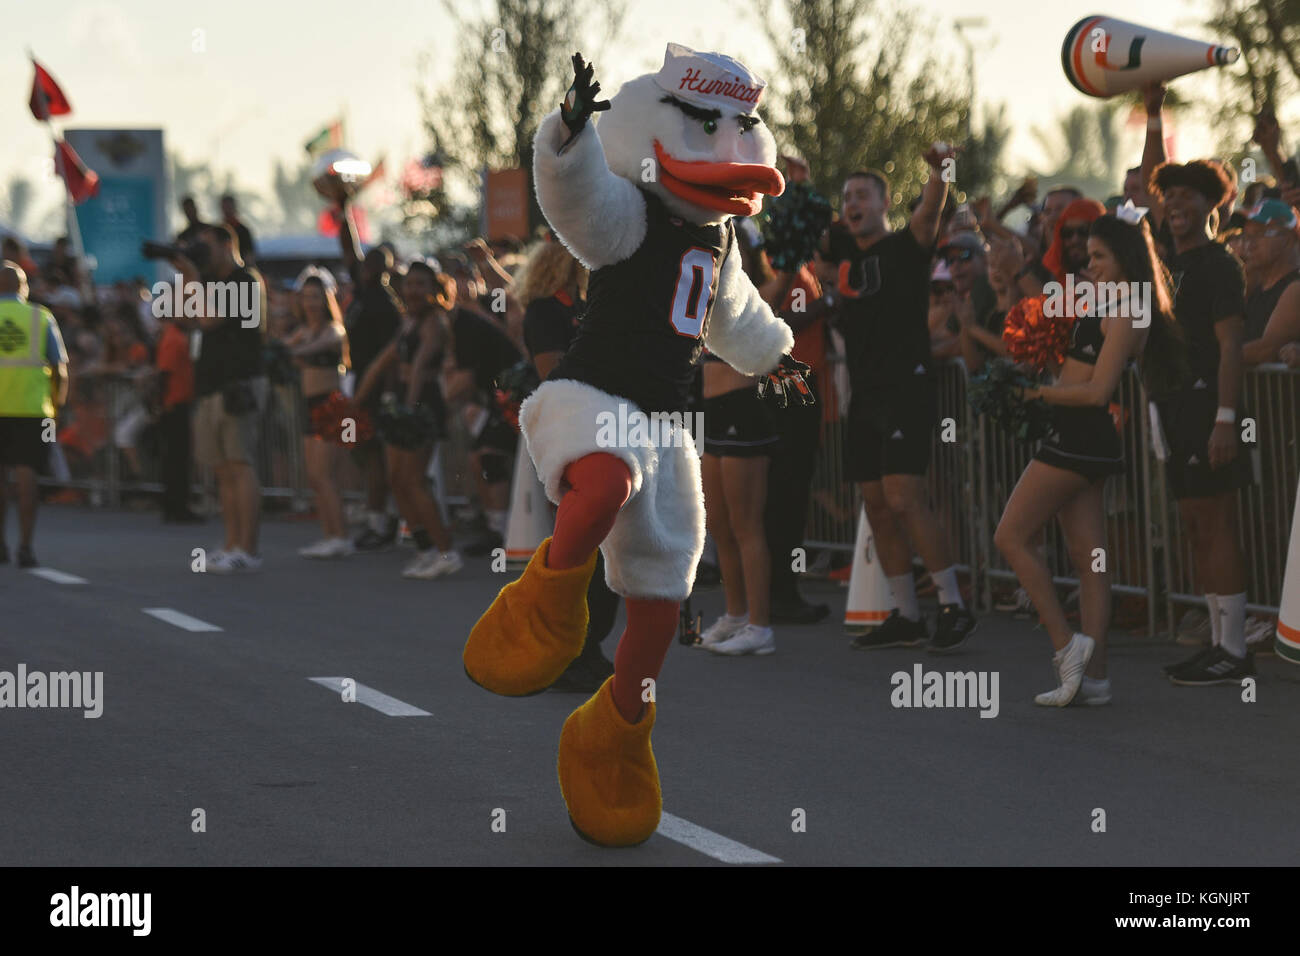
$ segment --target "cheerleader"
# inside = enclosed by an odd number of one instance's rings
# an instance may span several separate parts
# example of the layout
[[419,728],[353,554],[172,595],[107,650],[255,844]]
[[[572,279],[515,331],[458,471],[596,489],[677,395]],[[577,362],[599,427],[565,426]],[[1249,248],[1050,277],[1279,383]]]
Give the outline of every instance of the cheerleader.
[[[1055,652],[1053,662],[1061,686],[1034,697],[1038,705],[1065,707],[1077,698],[1089,705],[1107,704],[1111,695],[1106,666],[1106,632],[1111,610],[1109,571],[1104,559],[1106,542],[1103,492],[1107,476],[1124,471],[1121,439],[1107,408],[1129,361],[1138,360],[1146,388],[1156,391],[1179,378],[1187,350],[1173,318],[1168,278],[1156,254],[1149,227],[1130,203],[1116,214],[1098,217],[1089,228],[1086,281],[1125,291],[1138,282],[1151,291],[1146,309],[1122,294],[1075,318],[1067,354],[1055,383],[1025,390],[1024,400],[1040,399],[1051,407],[1054,430],[1034,456],[1009,499],[993,539],[1039,612]],[[1080,584],[1081,633],[1071,633],[1046,561],[1034,544],[1051,518],[1058,519]]]
[[295,284],[294,309],[300,324],[285,343],[301,373],[304,458],[308,482],[313,492],[324,538],[315,544],[299,549],[300,557],[312,559],[332,559],[352,554],[354,549],[347,535],[341,498],[333,476],[337,448],[324,427],[313,424],[313,413],[340,390],[348,362],[347,342],[333,278],[323,270],[310,266],[299,275]]
[[427,488],[425,475],[438,437],[445,434],[447,412],[439,377],[447,356],[452,354],[449,313],[455,304],[455,281],[426,261],[412,261],[402,282],[403,320],[395,338],[374,360],[356,391],[355,400],[360,406],[394,367],[397,381],[396,399],[404,405],[385,419],[389,427],[383,435],[392,491],[402,516],[412,528],[419,554],[401,573],[407,578],[430,579],[454,573],[463,568],[463,558],[453,547],[452,537],[442,521],[440,510]]

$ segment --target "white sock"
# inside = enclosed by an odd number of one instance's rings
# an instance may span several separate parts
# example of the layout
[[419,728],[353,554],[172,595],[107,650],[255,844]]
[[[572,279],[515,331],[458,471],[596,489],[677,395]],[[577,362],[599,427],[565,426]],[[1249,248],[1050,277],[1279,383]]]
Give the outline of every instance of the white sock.
[[960,591],[955,564],[937,572],[931,572],[931,577],[938,590],[938,599],[941,604],[955,604],[960,607],[965,607]]
[[729,624],[744,624],[748,622],[748,613],[733,616],[725,612],[720,619]]
[[1222,620],[1220,638],[1220,646],[1231,655],[1243,659],[1247,653],[1244,629],[1246,609],[1246,592],[1236,594],[1218,596],[1217,601]]
[[489,510],[485,512],[486,522],[490,530],[495,532],[499,535],[504,536],[507,526],[507,512],[503,510]]
[[918,621],[920,616],[915,590],[914,576],[909,571],[908,573],[887,579],[890,591],[900,615],[912,622]]
[[1214,594],[1205,594],[1208,607],[1207,613],[1209,617],[1211,630],[1212,646],[1220,646],[1222,627],[1219,606],[1219,596]]

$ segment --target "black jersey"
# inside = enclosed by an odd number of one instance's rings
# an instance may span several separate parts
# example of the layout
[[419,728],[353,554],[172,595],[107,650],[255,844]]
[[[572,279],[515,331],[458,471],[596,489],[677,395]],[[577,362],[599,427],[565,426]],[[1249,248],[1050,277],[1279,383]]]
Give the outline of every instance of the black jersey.
[[854,392],[886,388],[927,375],[932,367],[928,323],[930,265],[933,249],[922,248],[909,227],[882,237],[864,251],[847,234],[833,233],[829,258],[841,264],[841,285],[851,290],[842,298],[842,317],[837,327],[845,339],[847,367]]
[[1234,316],[1243,316],[1245,311],[1245,286],[1243,269],[1236,257],[1219,242],[1212,241],[1166,259],[1174,285],[1174,308],[1176,320],[1186,339],[1189,352],[1189,368],[1184,389],[1216,389],[1220,351],[1215,329],[1216,323]]
[[643,242],[628,259],[596,269],[589,278],[586,309],[573,342],[548,379],[567,379],[585,382],[609,394],[629,399],[645,412],[682,412],[687,406],[723,262],[735,238],[730,219],[721,225],[694,225],[671,214],[658,197],[642,189],[646,207],[647,230]]

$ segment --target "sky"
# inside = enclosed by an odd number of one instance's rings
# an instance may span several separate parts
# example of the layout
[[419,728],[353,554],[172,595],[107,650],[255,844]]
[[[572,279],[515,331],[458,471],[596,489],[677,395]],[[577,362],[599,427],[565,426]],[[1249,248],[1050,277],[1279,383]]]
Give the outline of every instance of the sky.
[[[61,201],[47,132],[25,107],[31,83],[28,47],[56,78],[74,107],[68,127],[163,127],[167,146],[190,164],[206,158],[218,168],[234,170],[241,187],[268,191],[276,158],[293,165],[304,158],[303,143],[337,115],[346,116],[349,148],[368,159],[386,153],[390,173],[425,147],[416,90],[423,61],[445,78],[456,48],[451,24],[438,0],[312,0],[226,0],[220,3],[179,0],[69,0],[63,3],[7,3],[0,41],[0,190],[17,174],[39,183],[38,214]],[[1013,170],[1046,161],[1032,128],[1052,126],[1054,116],[1088,100],[1068,84],[1058,57],[1065,34],[1077,20],[1106,8],[1089,0],[906,0],[939,50],[964,75],[966,58],[952,25],[955,17],[985,17],[988,25],[974,33],[978,101],[1009,104],[1014,133],[1006,157]],[[774,61],[756,18],[763,0],[630,0],[630,10],[619,40],[593,52],[605,90],[660,65],[667,40],[730,53],[770,80]],[[1208,0],[1143,0],[1135,19],[1169,31],[1212,40],[1197,26]],[[1212,141],[1192,117],[1181,126],[1182,143],[1189,152]],[[1180,90],[1191,97],[1213,93],[1213,81],[1200,74],[1178,81]]]

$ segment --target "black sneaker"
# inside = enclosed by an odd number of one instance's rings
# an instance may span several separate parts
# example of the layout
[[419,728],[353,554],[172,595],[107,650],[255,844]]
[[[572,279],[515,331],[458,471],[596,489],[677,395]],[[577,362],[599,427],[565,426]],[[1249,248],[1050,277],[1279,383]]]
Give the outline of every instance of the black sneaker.
[[798,598],[798,600],[772,600],[770,607],[770,615],[772,624],[793,625],[803,625],[817,623],[826,617],[831,610],[827,604],[813,604]]
[[20,568],[30,568],[37,567],[39,564],[30,546],[19,546],[17,554],[17,566]]
[[1163,666],[1164,673],[1170,676],[1182,671],[1196,668],[1216,653],[1219,648],[1215,645],[1205,647],[1190,657],[1176,663]]
[[1168,675],[1174,684],[1182,686],[1208,686],[1220,684],[1238,684],[1241,679],[1255,674],[1253,658],[1249,653],[1243,658],[1234,657],[1221,647],[1214,647],[1200,664],[1176,671]]
[[944,604],[940,606],[935,635],[931,639],[927,649],[932,653],[942,654],[953,652],[962,647],[977,627],[977,619],[968,608],[954,604]]
[[389,550],[394,544],[396,537],[396,523],[390,523],[389,529],[384,532],[378,532],[369,527],[353,542],[355,549],[359,552],[365,552],[374,553]]
[[913,622],[902,616],[898,610],[894,609],[882,624],[871,630],[854,638],[850,643],[851,649],[866,650],[902,646],[917,646],[925,642],[929,636],[924,619]]

